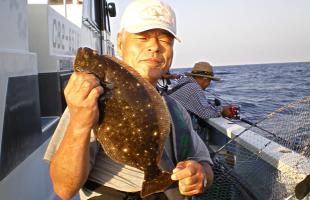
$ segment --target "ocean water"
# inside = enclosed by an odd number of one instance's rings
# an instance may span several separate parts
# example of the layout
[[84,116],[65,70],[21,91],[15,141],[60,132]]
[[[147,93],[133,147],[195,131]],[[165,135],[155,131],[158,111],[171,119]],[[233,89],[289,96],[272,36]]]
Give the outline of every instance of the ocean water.
[[[221,99],[222,103],[238,105],[241,109],[241,116],[254,122],[258,121],[275,110],[289,103],[310,95],[310,62],[302,62],[298,63],[288,63],[266,64],[245,65],[225,66],[214,67],[215,75],[221,78],[220,82],[213,81],[210,87],[206,91],[206,95],[211,99],[216,95]],[[187,71],[191,71],[191,68],[183,68],[179,69],[172,69],[172,73],[178,73],[182,74]]]

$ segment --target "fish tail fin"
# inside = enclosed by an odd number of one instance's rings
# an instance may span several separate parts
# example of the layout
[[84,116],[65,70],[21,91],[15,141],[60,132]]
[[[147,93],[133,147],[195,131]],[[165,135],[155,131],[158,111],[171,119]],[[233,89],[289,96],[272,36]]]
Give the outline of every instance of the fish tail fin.
[[[171,173],[161,171],[158,176],[155,177],[149,180],[144,180],[140,194],[142,198],[154,193],[162,192],[166,189],[174,182],[171,178]],[[148,177],[146,173],[144,177]]]

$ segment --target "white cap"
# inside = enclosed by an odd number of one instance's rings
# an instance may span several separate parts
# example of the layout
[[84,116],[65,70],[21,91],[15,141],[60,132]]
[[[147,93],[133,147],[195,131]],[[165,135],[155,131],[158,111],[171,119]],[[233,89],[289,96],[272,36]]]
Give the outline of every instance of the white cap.
[[153,29],[162,29],[167,31],[170,33],[180,42],[180,39],[176,35],[176,19],[174,11],[172,10],[170,6],[166,4],[159,0],[136,0],[131,3],[127,7],[123,14],[120,26],[120,30],[124,29],[130,33],[137,33]]

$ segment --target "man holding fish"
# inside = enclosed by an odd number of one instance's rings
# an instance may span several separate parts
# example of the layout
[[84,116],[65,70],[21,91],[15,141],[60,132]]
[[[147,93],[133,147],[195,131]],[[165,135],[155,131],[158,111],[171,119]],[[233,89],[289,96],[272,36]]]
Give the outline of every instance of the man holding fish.
[[[169,107],[171,122],[171,132],[164,144],[164,153],[159,164],[166,171],[172,172],[171,179],[178,183],[160,192],[140,197],[139,191],[143,190],[144,172],[132,166],[117,162],[108,157],[98,143],[92,130],[99,120],[98,98],[105,93],[97,77],[91,73],[79,72],[73,72],[65,90],[65,96],[68,107],[63,115],[47,149],[44,159],[50,160],[50,174],[55,192],[60,199],[71,199],[79,189],[81,199],[106,199],[110,200],[125,199],[183,199],[203,192],[212,184],[213,174],[210,164],[212,164],[208,150],[200,138],[193,130],[188,113],[181,105],[169,97],[165,97],[165,102],[169,105],[173,104],[173,108]],[[158,79],[169,70],[172,62],[174,38],[179,41],[176,35],[176,22],[174,11],[166,4],[158,0],[136,0],[131,3],[124,12],[121,23],[121,28],[117,38],[117,51],[124,62],[135,69],[141,77],[149,82],[155,87]],[[179,143],[188,143],[187,147]],[[179,116],[174,115],[176,109]],[[184,150],[186,154],[179,156]],[[177,130],[186,130],[183,133]],[[127,152],[130,149],[122,149]]]

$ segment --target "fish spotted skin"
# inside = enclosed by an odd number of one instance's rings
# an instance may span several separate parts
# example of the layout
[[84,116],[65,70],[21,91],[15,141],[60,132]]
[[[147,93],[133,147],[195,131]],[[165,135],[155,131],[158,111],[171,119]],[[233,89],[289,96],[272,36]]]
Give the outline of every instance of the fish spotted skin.
[[114,57],[108,56],[99,56],[94,50],[87,48],[79,48],[74,63],[74,71],[91,73],[98,77],[101,83],[105,86],[110,84],[110,88],[105,87],[105,92],[110,93],[100,106],[103,114],[99,123],[94,130],[97,138],[105,152],[110,158],[120,163],[134,167],[144,171],[145,176],[141,193],[143,197],[156,192],[161,192],[174,182],[170,178],[171,173],[163,172],[158,166],[163,152],[165,141],[170,132],[170,120],[167,106],[153,85],[144,79],[131,67]]

